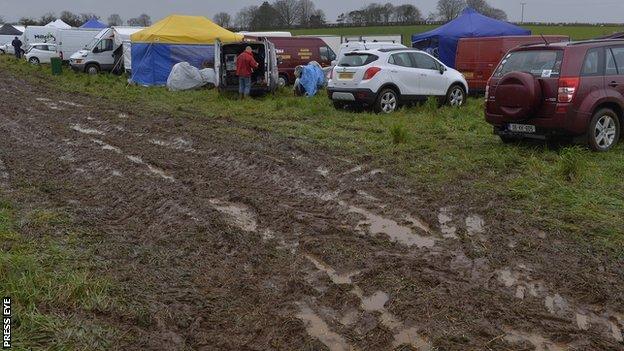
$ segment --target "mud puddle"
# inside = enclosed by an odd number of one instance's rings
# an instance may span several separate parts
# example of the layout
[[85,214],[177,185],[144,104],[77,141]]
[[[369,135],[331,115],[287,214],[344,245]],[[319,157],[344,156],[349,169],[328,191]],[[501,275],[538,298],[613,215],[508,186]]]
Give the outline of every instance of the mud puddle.
[[518,344],[527,343],[533,346],[535,351],[567,351],[568,349],[567,345],[559,344],[551,341],[538,334],[532,333],[528,333],[512,330],[507,330],[507,334],[505,335],[504,340],[512,344]]
[[[358,223],[358,228],[368,227],[368,231],[371,235],[384,234],[388,236],[390,240],[407,246],[415,246],[419,248],[432,248],[435,244],[435,238],[422,236],[414,232],[411,228],[404,226],[393,220],[375,214],[365,209],[354,206],[349,206],[345,203],[341,201],[341,205],[347,207],[350,213],[356,213],[362,215],[365,219]],[[408,218],[411,223],[422,229],[428,227],[412,218]]]
[[233,224],[243,230],[249,232],[255,232],[257,229],[257,223],[255,214],[250,208],[245,205],[226,201],[218,199],[212,199],[208,202],[218,211],[227,215],[232,223]]
[[75,125],[71,125],[71,129],[72,129],[78,132],[89,135],[105,135],[105,133],[101,131],[94,129],[83,127],[82,126],[78,124],[73,124]]
[[350,351],[354,349],[347,343],[345,338],[331,330],[326,322],[312,310],[309,306],[304,303],[298,303],[299,313],[295,316],[303,321],[306,327],[306,330],[309,335],[317,339],[325,345],[331,351]]

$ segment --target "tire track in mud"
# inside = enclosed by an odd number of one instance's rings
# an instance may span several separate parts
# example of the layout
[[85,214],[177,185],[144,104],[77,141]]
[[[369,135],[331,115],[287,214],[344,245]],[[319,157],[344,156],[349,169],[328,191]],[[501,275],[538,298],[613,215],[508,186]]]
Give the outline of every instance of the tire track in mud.
[[[527,344],[543,350],[589,346],[587,338],[613,346],[624,323],[616,312],[606,312],[600,305],[569,317],[577,303],[544,289],[532,295],[532,279],[517,277],[514,269],[495,269],[486,261],[468,257],[459,242],[466,237],[472,245],[488,245],[487,224],[478,216],[470,214],[459,221],[450,208],[442,208],[438,214],[440,233],[398,205],[410,196],[383,186],[384,171],[293,149],[274,149],[270,142],[231,140],[192,121],[175,121],[165,117],[143,118],[115,112],[93,113],[93,105],[66,98],[39,100],[50,113],[34,114],[32,110],[5,116],[0,125],[0,133],[7,137],[0,144],[3,150],[19,144],[23,149],[8,158],[21,177],[45,179],[66,184],[56,200],[66,203],[80,199],[75,212],[108,235],[121,252],[102,254],[102,258],[129,265],[116,271],[130,283],[137,300],[149,301],[155,327],[136,331],[141,347],[154,348],[165,339],[175,348],[183,345],[208,348],[236,349],[249,344],[261,349],[269,344],[278,323],[267,321],[271,319],[285,323],[293,317],[303,321],[286,341],[294,349],[304,333],[333,350],[374,347],[387,350],[407,343],[418,350],[436,346],[455,322],[429,313],[419,313],[414,317],[392,312],[405,305],[397,286],[380,287],[375,278],[385,277],[389,260],[400,269],[408,267],[424,278],[445,289],[461,284],[488,291],[488,296],[505,301],[528,301],[526,309],[513,308],[533,318],[516,326],[500,302],[491,307],[506,315],[482,336],[469,326],[457,333],[472,336],[467,345],[481,346],[495,337],[509,345]],[[233,293],[246,282],[267,296],[264,301],[242,311],[260,310],[271,318],[257,318],[268,331],[255,333],[253,340],[245,337],[252,325],[205,332],[215,325],[228,324],[229,317],[212,313],[222,305],[213,300]],[[570,334],[572,321],[583,333],[555,342],[544,336],[542,330],[560,337],[562,330]],[[174,322],[173,311],[180,311],[183,322],[162,339],[153,337]],[[477,306],[485,302],[481,296],[465,296],[465,304]],[[267,253],[274,249],[284,253],[277,267]],[[227,341],[222,334],[232,329],[242,338]],[[228,277],[204,276],[217,266]],[[149,291],[164,291],[165,302],[156,300]],[[346,255],[335,247],[347,252],[360,250],[363,257]],[[44,165],[28,169],[30,161],[39,161]],[[35,93],[25,88],[21,93],[27,97]],[[50,164],[49,159],[58,159],[62,166]],[[415,289],[425,291],[432,288],[426,284]],[[240,247],[256,246],[243,254]],[[219,260],[235,266],[226,268]],[[446,291],[447,299],[456,296]],[[503,347],[495,343],[487,347]],[[187,281],[178,278],[183,273]]]

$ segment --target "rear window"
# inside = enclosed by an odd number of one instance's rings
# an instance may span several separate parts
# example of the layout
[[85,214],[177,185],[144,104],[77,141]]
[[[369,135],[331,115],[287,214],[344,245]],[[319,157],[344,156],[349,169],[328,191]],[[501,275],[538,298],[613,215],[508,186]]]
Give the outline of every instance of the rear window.
[[348,53],[342,58],[338,64],[338,66],[345,67],[355,67],[364,66],[376,61],[379,57],[375,55],[371,54],[363,53]]
[[529,73],[537,77],[541,77],[546,78],[559,76],[563,54],[563,50],[528,50],[524,51],[517,51],[507,54],[503,59],[494,73],[493,77],[501,77],[510,72],[522,72]]

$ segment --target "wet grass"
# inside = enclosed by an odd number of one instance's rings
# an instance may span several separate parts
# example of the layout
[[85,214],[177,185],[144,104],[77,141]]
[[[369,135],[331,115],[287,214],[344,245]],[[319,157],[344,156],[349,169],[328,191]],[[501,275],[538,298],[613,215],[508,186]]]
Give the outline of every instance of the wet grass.
[[[112,287],[107,280],[96,277],[90,273],[88,268],[80,264],[84,259],[69,247],[68,243],[53,235],[59,231],[64,231],[68,220],[66,215],[47,210],[37,210],[23,216],[18,214],[9,201],[3,199],[0,203],[0,281],[3,297],[12,297],[12,347],[17,350],[39,350],[43,349],[66,350],[109,350],[114,341],[118,339],[119,331],[91,316],[108,311],[112,308],[113,301],[111,294]],[[28,237],[24,232],[42,234],[42,237]],[[64,237],[69,238],[74,234],[66,232]]]
[[[290,30],[293,35],[373,35],[403,35],[403,40],[405,45],[410,45],[412,35],[429,31],[436,28],[436,25],[409,25],[407,26],[378,26],[356,27],[334,28],[306,29],[302,29]],[[618,32],[624,31],[624,26],[616,26],[612,25],[604,26],[598,25],[594,26],[580,25],[555,25],[551,26],[543,25],[528,25],[523,27],[531,30],[534,35],[568,35],[574,40],[579,40],[599,37],[604,36]]]
[[3,57],[0,66],[67,92],[78,92],[109,99],[131,111],[139,108],[153,113],[170,114],[181,117],[205,119],[207,124],[224,119],[236,122],[228,125],[228,131],[245,135],[254,129],[266,130],[279,137],[294,138],[304,146],[319,146],[345,156],[391,170],[404,176],[427,197],[442,199],[460,199],[466,205],[521,225],[526,224],[573,238],[596,249],[605,249],[623,255],[624,239],[624,183],[621,176],[624,172],[624,142],[609,153],[594,153],[581,146],[566,145],[553,147],[544,143],[522,143],[506,145],[493,135],[490,126],[483,120],[483,99],[471,98],[463,109],[439,107],[434,99],[420,106],[405,108],[390,116],[362,112],[336,111],[323,92],[312,98],[296,98],[288,90],[257,99],[238,101],[231,95],[221,95],[212,89],[172,93],[163,88],[146,88],[127,85],[126,78],[108,75],[90,76],[65,71],[62,76],[54,77],[49,74],[49,68],[35,67]]

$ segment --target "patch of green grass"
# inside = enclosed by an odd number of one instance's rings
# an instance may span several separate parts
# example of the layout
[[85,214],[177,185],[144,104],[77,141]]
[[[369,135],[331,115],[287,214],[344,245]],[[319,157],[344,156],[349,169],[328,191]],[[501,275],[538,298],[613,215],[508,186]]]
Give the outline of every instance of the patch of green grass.
[[376,166],[389,169],[403,176],[422,192],[445,200],[451,191],[454,198],[462,198],[466,206],[485,209],[493,203],[508,216],[515,218],[521,216],[523,220],[543,229],[566,233],[583,243],[623,253],[624,243],[624,185],[620,177],[624,170],[624,143],[608,153],[593,153],[583,147],[554,149],[543,143],[524,142],[513,145],[504,144],[495,136],[483,116],[483,99],[471,97],[463,108],[439,107],[437,99],[432,99],[421,105],[404,108],[391,115],[336,110],[323,92],[312,98],[294,97],[286,88],[274,95],[242,101],[234,100],[234,96],[218,94],[214,89],[174,93],[160,87],[150,88],[127,86],[126,78],[109,75],[90,76],[66,71],[62,76],[51,76],[46,69],[40,70],[8,58],[1,58],[0,67],[63,91],[110,99],[112,105],[125,107],[129,110],[143,110],[149,114],[169,114],[183,118],[204,118],[208,124],[211,119],[228,118],[234,122],[225,126],[228,135],[234,133],[246,138],[253,129],[270,131],[274,137],[295,139],[304,144],[315,144],[356,160],[362,157]]
[[112,286],[109,281],[91,274],[88,269],[77,264],[79,258],[65,245],[48,237],[32,239],[22,236],[17,223],[30,223],[44,229],[38,232],[54,231],[56,226],[66,221],[63,216],[50,211],[35,211],[25,219],[19,217],[9,202],[2,200],[0,204],[0,283],[3,295],[11,297],[13,310],[12,329],[13,347],[18,350],[37,349],[76,350],[107,350],[111,348],[111,342],[117,338],[118,331],[111,327],[92,318],[80,318],[84,314],[96,314],[110,310],[113,302],[111,295]]
[[390,133],[391,139],[394,144],[402,144],[407,142],[408,138],[408,133],[407,128],[402,125],[398,124],[394,125],[390,128]]

